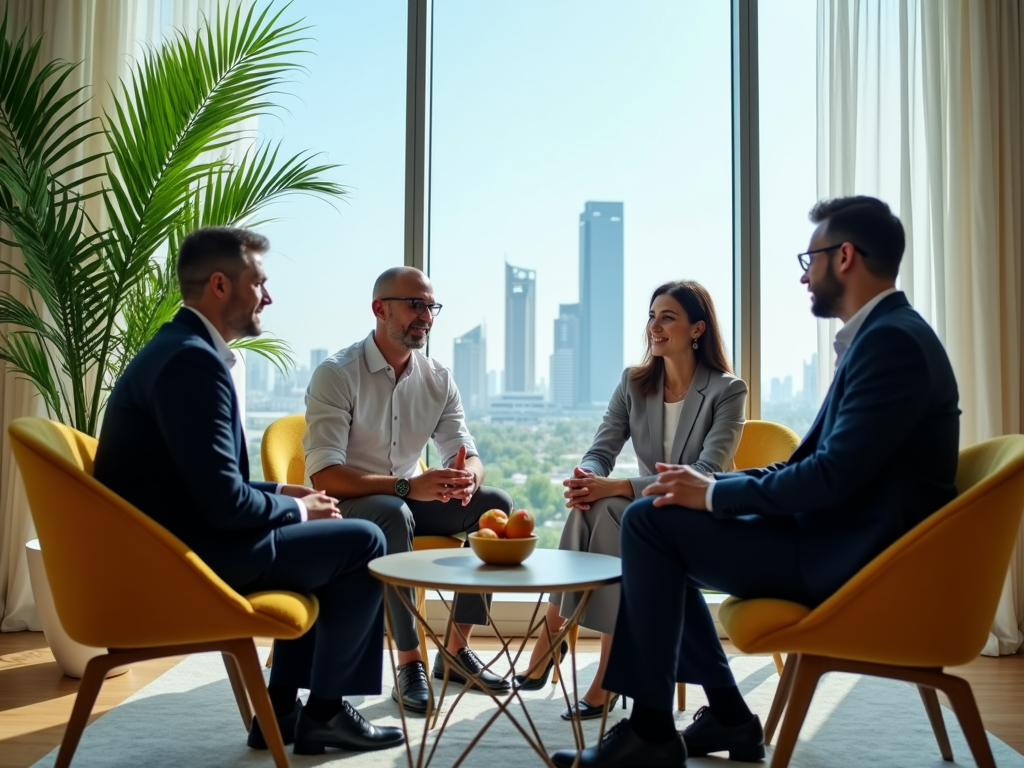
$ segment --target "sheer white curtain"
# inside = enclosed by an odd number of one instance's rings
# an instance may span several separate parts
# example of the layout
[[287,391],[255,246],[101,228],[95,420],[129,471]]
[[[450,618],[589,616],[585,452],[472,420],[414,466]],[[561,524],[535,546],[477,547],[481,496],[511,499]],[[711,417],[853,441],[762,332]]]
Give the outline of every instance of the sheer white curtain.
[[[818,0],[818,197],[868,193],[886,200],[901,217],[909,235],[899,284],[915,307],[933,325],[950,354],[960,388],[962,445],[1022,429],[1022,259],[1024,243],[1024,155],[1022,151],[1022,43],[1024,25],[1018,0],[894,0]],[[1013,654],[1024,644],[1024,531],[1023,526],[985,654]],[[835,328],[822,326],[819,337],[820,382],[831,378],[831,341]]]
[[[8,0],[9,32],[15,39],[26,28],[30,39],[43,38],[40,54],[41,63],[57,58],[81,64],[67,83],[68,89],[88,85],[92,100],[84,107],[88,116],[100,116],[111,104],[111,87],[127,76],[131,61],[143,50],[142,46],[160,39],[171,25],[192,29],[202,16],[213,17],[217,8],[217,0]],[[6,371],[6,364],[0,364],[0,537],[0,631],[40,630],[29,582],[24,546],[35,535],[24,492],[8,442],[7,427],[14,418],[26,415],[45,415],[45,408],[29,384]],[[21,286],[9,276],[0,276],[0,288],[17,294]],[[17,262],[17,250],[0,245],[5,259]],[[81,148],[81,157],[98,151],[97,139]],[[104,220],[98,204],[91,213],[97,221]]]

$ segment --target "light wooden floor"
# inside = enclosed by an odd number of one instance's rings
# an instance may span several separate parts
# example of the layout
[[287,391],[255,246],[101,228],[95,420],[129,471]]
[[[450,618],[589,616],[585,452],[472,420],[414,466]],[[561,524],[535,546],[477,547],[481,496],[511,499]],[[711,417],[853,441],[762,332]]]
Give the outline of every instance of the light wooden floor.
[[[0,768],[27,768],[59,744],[74,701],[78,681],[61,675],[40,632],[0,633]],[[1019,752],[1024,753],[1024,654],[1009,657],[993,658],[982,657],[965,666],[948,670],[969,680],[973,688],[986,729]],[[94,720],[171,667],[178,659],[164,659],[141,663],[124,675],[106,681],[93,714]],[[590,653],[598,650],[597,641],[581,639],[579,649]],[[481,650],[497,647],[494,639],[480,638],[473,643]],[[225,699],[225,706],[234,706],[233,702]],[[735,651],[726,643],[726,651]]]

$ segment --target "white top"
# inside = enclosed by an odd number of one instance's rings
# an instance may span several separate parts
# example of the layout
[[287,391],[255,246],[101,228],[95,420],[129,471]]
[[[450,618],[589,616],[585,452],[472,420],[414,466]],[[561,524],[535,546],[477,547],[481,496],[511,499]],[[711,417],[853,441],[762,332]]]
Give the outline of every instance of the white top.
[[663,455],[667,463],[675,463],[677,458],[672,455],[672,449],[680,418],[683,409],[684,399],[675,403],[663,402],[663,434],[664,438],[663,447]]
[[450,369],[414,349],[405,371],[396,383],[394,369],[386,361],[375,343],[372,332],[366,339],[336,353],[321,363],[314,372],[306,393],[306,430],[303,440],[307,476],[334,465],[346,465],[366,472],[399,477],[411,477],[416,473],[420,456],[429,439],[433,439],[444,466],[449,466],[463,444],[467,447],[467,456],[478,455],[474,442],[467,428],[459,394]]

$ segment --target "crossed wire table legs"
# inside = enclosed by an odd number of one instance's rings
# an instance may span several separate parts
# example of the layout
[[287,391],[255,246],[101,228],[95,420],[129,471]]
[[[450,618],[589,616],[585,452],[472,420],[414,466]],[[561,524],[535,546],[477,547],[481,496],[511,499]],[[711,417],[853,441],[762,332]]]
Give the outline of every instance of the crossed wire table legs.
[[[413,756],[409,726],[402,697],[397,696],[403,729],[406,734],[406,751],[410,768],[425,768],[429,765],[456,706],[479,678],[472,674],[455,697],[438,729],[432,744],[428,744],[428,734],[438,726],[449,681],[449,669],[458,661],[447,647],[453,628],[468,646],[468,640],[452,617],[452,605],[441,596],[449,615],[443,639],[435,633],[402,588],[398,588],[397,593],[404,606],[414,615],[436,646],[444,661],[445,674],[438,701],[434,703],[433,686],[415,762]],[[537,728],[518,689],[513,684],[512,691],[496,693],[480,686],[494,700],[496,708],[451,767],[458,768],[498,717],[504,714],[548,767],[554,768]],[[511,681],[516,673],[516,665],[534,631],[543,626],[549,640],[552,654],[558,653],[560,645],[583,614],[593,590],[582,590],[582,597],[573,614],[553,636],[543,617],[538,621],[537,617],[544,600],[544,593],[540,594],[531,617],[529,630],[512,657],[509,647],[513,639],[504,637],[495,625],[485,601],[486,616],[503,648],[484,667],[488,670],[502,655],[509,660],[507,678]],[[564,700],[578,713],[578,695],[575,646],[571,645],[570,652],[572,673],[571,696],[562,675],[560,681]],[[388,631],[389,654],[396,687],[399,681],[392,636],[389,604],[386,598],[384,602]],[[582,721],[576,715],[571,722],[574,739],[578,750],[585,748]],[[509,706],[516,700],[522,709],[525,725],[518,720]],[[607,716],[607,707],[601,721],[599,739],[603,737]],[[392,584],[385,584],[384,589],[396,589]]]

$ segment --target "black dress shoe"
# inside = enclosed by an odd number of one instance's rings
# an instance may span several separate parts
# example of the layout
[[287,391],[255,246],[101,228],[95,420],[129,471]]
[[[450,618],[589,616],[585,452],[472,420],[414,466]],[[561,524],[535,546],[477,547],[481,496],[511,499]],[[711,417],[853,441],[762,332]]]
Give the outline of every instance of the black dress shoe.
[[[580,699],[578,705],[579,719],[584,720],[589,720],[601,717],[604,709],[604,705],[592,705],[584,699]],[[573,711],[578,707],[574,705],[566,709],[560,715],[561,719],[568,721],[574,719]],[[615,694],[608,702],[608,709],[612,711],[619,699],[619,695]],[[625,708],[625,699],[623,702],[623,708]]]
[[314,755],[324,753],[326,746],[351,751],[367,751],[384,749],[403,744],[405,740],[402,730],[396,727],[384,727],[371,725],[348,701],[342,701],[342,710],[325,724],[312,719],[303,711],[299,713],[295,731],[294,754]]
[[686,744],[689,755],[695,757],[708,755],[713,752],[728,751],[730,761],[756,762],[765,759],[764,732],[759,718],[755,715],[745,723],[736,726],[728,727],[722,725],[707,706],[702,706],[693,717],[694,722],[680,733]]
[[[543,674],[540,678],[534,678],[523,675],[514,675],[513,681],[516,688],[520,690],[538,690],[542,688],[546,685],[549,676],[555,665],[555,659],[553,655],[548,661],[547,666]],[[567,642],[563,640],[560,647],[559,662],[567,655],[569,650]]]
[[[630,720],[622,720],[607,732],[599,745],[584,749],[580,757],[579,768],[683,768],[687,758],[687,748],[681,738],[676,738],[664,743],[656,744],[643,740],[633,731]],[[577,756],[577,750],[561,750],[554,753],[551,757],[552,762],[560,768],[570,768]]]
[[[511,689],[511,682],[485,669],[483,663],[470,648],[464,647],[455,654],[458,663],[449,668],[449,681],[458,684],[464,684],[474,675],[479,675],[480,683],[474,682],[471,687],[486,691],[497,692],[507,691]],[[441,653],[436,653],[432,673],[435,679],[443,680],[445,668]]]
[[[285,716],[276,718],[284,744],[288,745],[294,743],[296,723],[302,706],[301,701],[297,699],[292,712]],[[269,749],[260,727],[258,719],[254,716],[248,735],[247,744],[250,748],[264,750]]]
[[420,661],[413,661],[398,667],[398,674],[397,685],[392,691],[392,699],[397,702],[400,694],[404,709],[419,713],[425,713],[429,705],[431,695],[424,662]]

